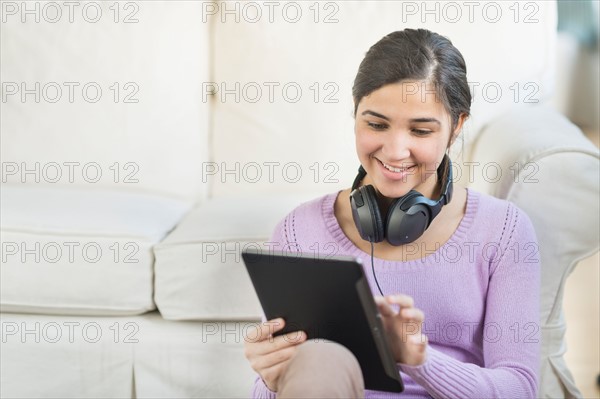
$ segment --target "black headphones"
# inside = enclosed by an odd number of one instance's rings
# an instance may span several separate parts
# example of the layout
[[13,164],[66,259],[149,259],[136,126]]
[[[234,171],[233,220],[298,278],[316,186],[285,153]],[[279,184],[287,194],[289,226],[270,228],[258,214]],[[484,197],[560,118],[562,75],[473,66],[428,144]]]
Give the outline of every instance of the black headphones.
[[[350,198],[353,218],[359,233],[363,239],[372,242],[380,242],[386,239],[391,244],[396,246],[412,242],[419,238],[429,226],[432,220],[440,213],[442,206],[447,204],[451,201],[453,189],[452,178],[452,164],[449,157],[446,153],[441,163],[437,170],[438,178],[442,183],[443,190],[440,198],[436,201],[425,197],[420,193],[414,190],[401,197],[394,200],[389,208],[385,224],[379,209],[375,190],[372,185],[358,186],[367,174],[361,164],[357,177],[354,181]],[[441,180],[444,170],[447,170],[445,182]]]

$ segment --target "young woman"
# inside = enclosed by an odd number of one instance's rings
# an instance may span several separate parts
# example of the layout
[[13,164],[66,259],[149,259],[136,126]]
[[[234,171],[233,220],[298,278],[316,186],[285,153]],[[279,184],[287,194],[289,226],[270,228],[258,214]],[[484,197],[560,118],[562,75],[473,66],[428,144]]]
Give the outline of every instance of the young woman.
[[382,293],[376,299],[405,390],[400,394],[364,390],[360,368],[352,354],[339,344],[307,341],[304,332],[273,338],[269,334],[284,327],[284,319],[263,323],[260,341],[246,342],[246,356],[258,374],[253,397],[407,397],[500,398],[533,398],[537,396],[540,337],[538,321],[540,267],[535,232],[527,215],[510,202],[455,185],[451,181],[451,166],[447,153],[456,140],[470,112],[471,97],[463,57],[448,39],[430,31],[406,29],[387,35],[369,50],[359,68],[353,87],[356,149],[362,169],[353,187],[303,204],[290,213],[277,227],[272,240],[280,243],[281,247],[303,249],[335,245],[337,255],[349,255],[361,258],[373,292]]

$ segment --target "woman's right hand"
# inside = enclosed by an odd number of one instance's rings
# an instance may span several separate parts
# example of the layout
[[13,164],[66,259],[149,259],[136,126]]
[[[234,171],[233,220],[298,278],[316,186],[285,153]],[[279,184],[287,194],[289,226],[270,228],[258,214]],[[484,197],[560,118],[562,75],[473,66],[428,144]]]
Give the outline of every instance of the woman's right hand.
[[[424,314],[421,310],[414,307],[414,301],[412,297],[405,295],[400,294],[396,295],[390,295],[383,297],[375,297],[375,301],[382,317],[382,321],[389,340],[392,352],[396,362],[412,366],[417,366],[423,364],[426,360],[426,350],[428,343],[427,336],[422,333],[422,326],[424,319]],[[399,307],[398,311],[392,308],[393,305]]]
[[249,361],[251,366],[261,377],[268,389],[275,392],[278,390],[277,382],[281,374],[285,371],[290,360],[296,352],[297,347],[300,343],[305,342],[307,337],[305,332],[299,331],[273,337],[274,333],[283,329],[285,324],[283,319],[280,318],[261,323],[257,330],[256,335],[250,332],[244,337],[245,343],[245,356]]

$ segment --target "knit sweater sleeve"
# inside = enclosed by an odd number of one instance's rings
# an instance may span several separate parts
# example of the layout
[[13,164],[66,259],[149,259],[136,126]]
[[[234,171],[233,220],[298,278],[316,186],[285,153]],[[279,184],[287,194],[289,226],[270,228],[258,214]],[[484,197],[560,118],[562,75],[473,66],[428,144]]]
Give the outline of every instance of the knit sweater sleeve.
[[[272,235],[269,241],[269,245],[275,250],[281,250],[288,244],[286,236],[288,217],[287,217],[280,221],[274,230]],[[252,398],[259,399],[276,399],[276,392],[270,390],[259,375],[257,373],[252,392]],[[263,317],[263,323],[265,320],[264,315]]]
[[483,367],[470,363],[461,362],[431,347],[427,348],[426,362],[418,367],[399,364],[399,368],[427,390],[432,397],[473,398],[537,398],[541,333],[539,323],[540,265],[537,239],[532,224],[527,215],[514,205],[509,204],[505,224],[495,252],[488,260],[489,277],[482,334]]
[[253,388],[252,394],[252,398],[259,399],[276,399],[276,392],[270,390],[265,384],[261,377],[257,374]]

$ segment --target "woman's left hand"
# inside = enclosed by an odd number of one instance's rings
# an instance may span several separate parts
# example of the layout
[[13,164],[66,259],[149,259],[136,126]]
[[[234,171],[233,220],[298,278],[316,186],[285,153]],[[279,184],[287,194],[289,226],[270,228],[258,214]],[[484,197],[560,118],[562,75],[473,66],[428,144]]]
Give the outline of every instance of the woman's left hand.
[[[421,333],[421,327],[424,320],[424,313],[420,310],[414,307],[414,302],[412,297],[400,294],[398,295],[390,295],[383,297],[379,296],[374,298],[381,314],[384,327],[391,346],[392,352],[396,361],[407,365],[416,366],[423,364],[426,359],[427,336]],[[398,311],[394,310],[393,305],[399,307]]]

